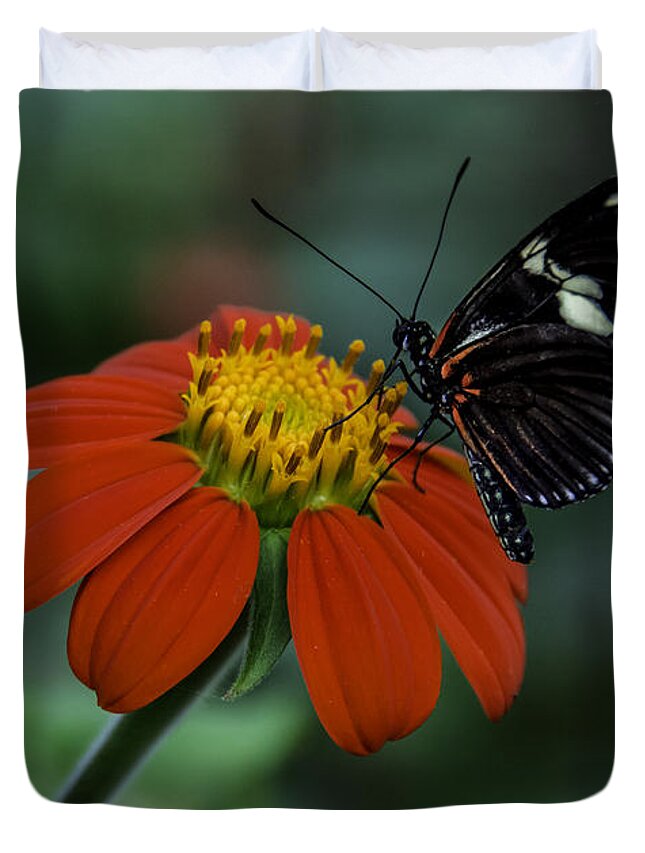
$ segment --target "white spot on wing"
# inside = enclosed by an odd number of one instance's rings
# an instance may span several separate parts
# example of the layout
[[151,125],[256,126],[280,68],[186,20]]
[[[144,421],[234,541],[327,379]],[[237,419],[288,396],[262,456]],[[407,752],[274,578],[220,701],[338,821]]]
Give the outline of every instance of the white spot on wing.
[[564,282],[562,286],[564,290],[579,294],[596,299],[601,299],[603,295],[602,288],[596,280],[588,276],[582,275],[577,275]]
[[540,276],[545,274],[546,256],[546,250],[542,249],[541,251],[526,258],[523,265],[525,270],[535,275]]
[[613,325],[596,301],[584,295],[562,289],[556,294],[560,305],[560,315],[569,326],[601,336],[609,336],[613,331]]
[[521,252],[521,257],[526,259],[546,248],[548,242],[544,235],[538,234]]
[[604,207],[614,207],[618,205],[618,193],[613,193],[608,197],[604,203]]
[[[547,256],[549,241],[540,233],[521,252],[524,270],[531,275],[556,284],[560,288],[555,294],[559,302],[559,314],[569,326],[601,336],[607,336],[613,333],[613,324],[607,316],[599,303],[603,296],[602,286],[595,278],[581,274],[576,275]],[[605,204],[610,206],[612,202],[611,196]]]
[[562,267],[556,261],[551,261],[547,269],[545,269],[545,274],[553,281],[557,283],[567,279],[571,278],[571,272]]

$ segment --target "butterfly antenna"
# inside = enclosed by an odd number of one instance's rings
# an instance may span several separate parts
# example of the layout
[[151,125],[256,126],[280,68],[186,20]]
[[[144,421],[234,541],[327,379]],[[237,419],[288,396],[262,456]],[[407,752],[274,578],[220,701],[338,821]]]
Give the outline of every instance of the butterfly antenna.
[[298,239],[338,269],[347,275],[375,296],[402,320],[405,319],[398,309],[373,287],[353,273],[348,269],[291,227],[266,210],[254,197],[251,201],[256,210],[269,221],[277,225]]
[[414,305],[412,314],[410,319],[415,320],[419,304],[428,281],[440,247],[445,229],[450,208],[457,191],[459,185],[469,165],[471,158],[467,157],[462,164],[454,181],[452,189],[446,205],[438,237],[430,263],[418,293]]

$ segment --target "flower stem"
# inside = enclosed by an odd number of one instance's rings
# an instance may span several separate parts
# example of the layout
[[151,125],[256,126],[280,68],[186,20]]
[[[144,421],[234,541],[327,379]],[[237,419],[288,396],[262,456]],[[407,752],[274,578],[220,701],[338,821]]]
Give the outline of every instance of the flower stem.
[[212,688],[226,675],[233,658],[240,649],[246,630],[246,618],[244,613],[231,632],[210,657],[180,683],[149,705],[136,711],[122,715],[115,715],[91,745],[55,798],[58,802],[75,803],[103,803],[112,802],[183,715],[204,693],[207,688]]

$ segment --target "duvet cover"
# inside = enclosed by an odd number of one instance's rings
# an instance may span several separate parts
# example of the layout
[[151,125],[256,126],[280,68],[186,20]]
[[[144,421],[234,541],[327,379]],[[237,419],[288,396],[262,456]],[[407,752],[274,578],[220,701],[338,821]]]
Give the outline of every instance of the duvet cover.
[[18,188],[18,300],[27,379],[26,411],[29,452],[25,562],[25,751],[33,787],[51,800],[197,809],[253,807],[396,809],[472,803],[572,801],[602,789],[613,762],[613,693],[610,591],[611,523],[611,354],[616,287],[617,186],[608,92],[91,92],[28,90],[20,100],[22,151]]

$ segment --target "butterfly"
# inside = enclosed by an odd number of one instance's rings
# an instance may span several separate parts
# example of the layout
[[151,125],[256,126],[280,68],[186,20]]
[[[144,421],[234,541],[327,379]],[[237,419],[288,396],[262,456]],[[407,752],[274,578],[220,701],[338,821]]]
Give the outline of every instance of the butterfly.
[[[609,178],[552,215],[514,246],[475,286],[456,307],[438,334],[416,314],[440,245],[452,201],[470,160],[460,168],[447,203],[435,249],[409,318],[405,316],[372,287],[253,201],[263,215],[293,234],[386,303],[398,315],[392,335],[395,350],[382,379],[383,384],[399,369],[413,392],[430,408],[412,443],[382,474],[419,446],[434,423],[446,424],[449,433],[458,431],[479,497],[494,531],[509,560],[528,564],[534,556],[534,544],[522,504],[554,510],[587,499],[608,487],[612,477],[611,409],[612,401],[612,343],[617,271],[617,178]],[[414,482],[424,455],[437,441],[423,445],[417,459]]]

